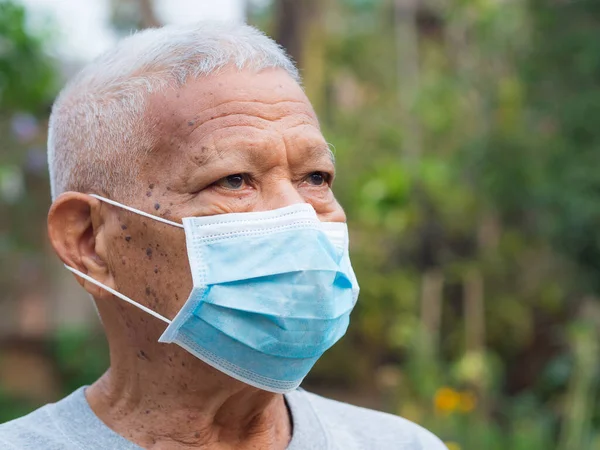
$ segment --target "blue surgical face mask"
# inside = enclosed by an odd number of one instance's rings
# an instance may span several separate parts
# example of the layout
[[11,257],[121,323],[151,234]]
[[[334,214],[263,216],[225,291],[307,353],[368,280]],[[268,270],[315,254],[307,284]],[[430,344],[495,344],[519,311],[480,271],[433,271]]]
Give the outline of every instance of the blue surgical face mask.
[[183,225],[146,213],[98,196],[91,196],[143,216],[185,229],[187,251],[193,280],[193,288],[186,302],[172,321],[71,267],[67,269],[169,324],[158,341],[177,344],[208,364],[228,375],[250,385],[269,391],[283,393],[296,389],[320,356],[343,336],[348,326],[350,314],[357,300],[359,288],[349,259],[347,226],[343,223],[321,222],[310,204],[297,204],[272,211],[225,214],[212,216],[183,218]]

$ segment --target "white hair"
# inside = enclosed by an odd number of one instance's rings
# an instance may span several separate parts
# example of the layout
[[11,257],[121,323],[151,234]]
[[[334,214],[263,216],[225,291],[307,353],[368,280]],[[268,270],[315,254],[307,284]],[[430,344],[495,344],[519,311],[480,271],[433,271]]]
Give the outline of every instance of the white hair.
[[279,45],[255,28],[247,25],[207,22],[187,26],[169,26],[139,32],[121,41],[116,47],[97,58],[70,81],[57,98],[49,121],[48,156],[52,199],[65,191],[94,192],[121,196],[124,186],[133,184],[139,168],[139,161],[153,148],[156,138],[143,120],[148,95],[171,86],[181,86],[190,78],[212,74],[229,65],[235,66],[238,70],[247,69],[258,71],[270,68],[282,68],[299,83],[298,72],[294,64]]

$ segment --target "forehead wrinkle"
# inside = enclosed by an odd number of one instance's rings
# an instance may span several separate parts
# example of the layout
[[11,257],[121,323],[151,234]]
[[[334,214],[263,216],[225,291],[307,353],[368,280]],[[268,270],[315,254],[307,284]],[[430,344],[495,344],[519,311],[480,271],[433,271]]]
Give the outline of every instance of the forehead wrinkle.
[[261,131],[269,133],[284,133],[293,128],[304,125],[314,125],[310,122],[308,122],[306,116],[295,115],[281,118],[276,122],[280,125],[275,125],[273,122],[264,120],[261,118],[244,114],[232,114],[217,118],[204,123],[195,128],[185,139],[193,141],[199,136],[201,138],[210,134],[214,134],[233,128],[246,128],[249,130]]
[[247,100],[233,99],[229,99],[231,100],[226,100],[222,102],[211,106],[209,109],[213,109],[232,103],[257,103],[270,106],[276,105],[284,103],[299,104],[305,106],[307,105],[307,102],[299,100],[289,99],[276,100],[271,102],[263,100],[255,99]]
[[[318,127],[318,122],[312,111],[305,102],[290,100],[283,100],[275,102],[266,102],[258,100],[249,101],[231,100],[218,105],[204,110],[198,113],[188,120],[183,120],[179,127],[188,126],[189,131],[188,135],[208,124],[212,121],[229,117],[233,118],[238,117],[241,119],[246,118],[250,120],[256,119],[265,123],[265,128],[269,122],[279,122],[291,116],[301,116]],[[189,127],[189,125],[193,121],[195,126]]]

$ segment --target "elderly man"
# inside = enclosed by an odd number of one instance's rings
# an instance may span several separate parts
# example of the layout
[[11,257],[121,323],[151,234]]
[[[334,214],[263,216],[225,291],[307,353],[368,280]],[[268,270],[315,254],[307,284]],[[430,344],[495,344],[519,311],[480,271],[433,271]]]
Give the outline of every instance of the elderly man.
[[201,24],[189,27],[169,27],[145,31],[128,38],[80,72],[59,95],[51,115],[48,150],[53,202],[48,218],[49,237],[58,256],[95,301],[109,343],[111,367],[97,382],[22,418],[0,426],[0,447],[10,449],[360,449],[445,449],[435,436],[404,419],[335,402],[297,388],[318,358],[344,334],[359,290],[350,264],[344,212],[333,195],[334,163],[314,112],[299,83],[297,70],[279,46],[252,27],[240,25]]

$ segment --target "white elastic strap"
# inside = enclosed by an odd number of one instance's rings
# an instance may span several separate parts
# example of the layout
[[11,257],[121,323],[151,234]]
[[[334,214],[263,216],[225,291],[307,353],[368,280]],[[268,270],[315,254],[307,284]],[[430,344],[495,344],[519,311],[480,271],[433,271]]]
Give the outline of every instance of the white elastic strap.
[[65,264],[65,268],[88,281],[105,290],[125,301],[168,324],[172,323],[170,320],[150,309],[145,306],[138,303],[134,301],[126,296],[111,288],[99,282],[86,274],[83,273],[78,270],[66,265]]
[[95,194],[89,194],[90,196],[107,203],[146,217],[166,224],[181,228],[185,228],[182,224],[168,220],[158,216],[130,207],[109,199],[99,196]]

